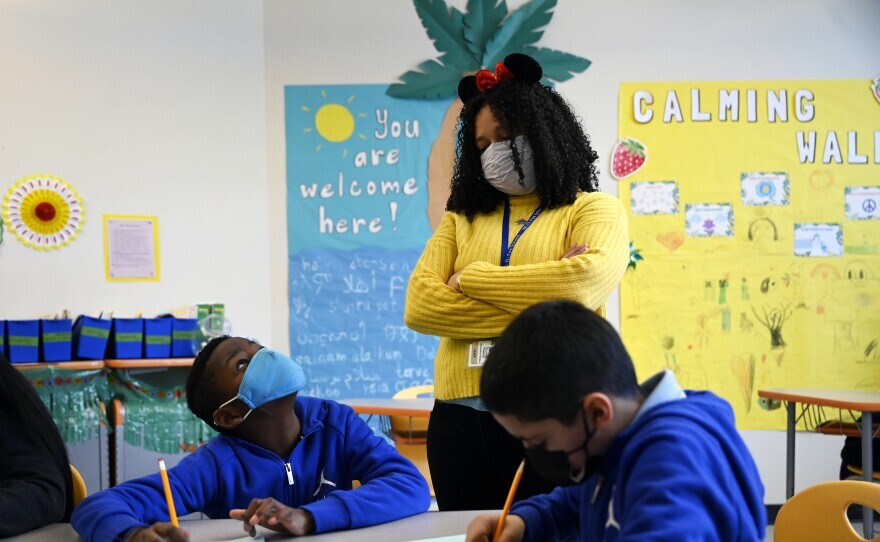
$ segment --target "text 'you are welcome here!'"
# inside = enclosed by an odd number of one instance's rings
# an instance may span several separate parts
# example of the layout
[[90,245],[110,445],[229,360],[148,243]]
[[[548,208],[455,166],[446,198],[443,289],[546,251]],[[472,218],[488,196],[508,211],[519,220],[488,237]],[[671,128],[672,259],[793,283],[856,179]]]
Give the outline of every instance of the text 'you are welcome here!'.
[[[345,170],[339,169],[336,180],[329,182],[299,183],[300,194],[303,199],[322,201],[318,208],[318,218],[317,229],[320,234],[378,234],[390,224],[392,231],[397,231],[396,225],[399,206],[399,201],[388,201],[388,216],[334,216],[323,202],[345,198],[367,199],[376,198],[412,197],[420,191],[415,177],[411,176],[402,181],[398,178],[373,178],[371,168],[378,166],[395,166],[401,159],[399,147],[388,149],[372,148],[354,153],[350,159],[356,173],[363,172],[363,178],[346,178]],[[401,139],[414,140],[420,137],[419,120],[391,120],[387,109],[375,108],[376,126],[370,134],[378,147],[383,143]],[[341,115],[335,119],[324,121],[325,127],[321,127],[322,119],[317,117],[318,128],[325,138],[332,140],[334,131],[340,131],[340,139],[347,139],[354,128],[354,120],[350,125],[346,122],[349,116]],[[347,208],[358,209],[349,202]],[[322,110],[332,114],[326,106]],[[367,210],[373,206],[362,206]]]

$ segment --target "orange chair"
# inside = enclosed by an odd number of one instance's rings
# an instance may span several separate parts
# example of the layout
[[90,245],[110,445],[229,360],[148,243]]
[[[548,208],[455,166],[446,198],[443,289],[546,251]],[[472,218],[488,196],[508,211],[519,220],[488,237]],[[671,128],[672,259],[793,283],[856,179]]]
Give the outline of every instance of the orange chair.
[[[846,469],[852,473],[860,478],[863,476],[863,472],[861,468],[857,466],[851,465],[846,465]],[[874,480],[880,480],[880,472],[872,472],[872,476]]]
[[[821,483],[810,487],[796,494],[784,504],[777,515],[774,527],[774,542],[830,541],[841,542],[865,542],[864,538],[857,533],[847,518],[847,510],[852,504],[866,505],[880,511],[880,486],[868,482],[846,480]],[[880,541],[880,535],[873,540]]]
[[[392,438],[405,440],[406,444],[424,444],[426,441],[428,422],[428,418],[414,418],[406,416],[389,416],[390,420],[390,431]],[[407,388],[396,393],[392,399],[413,399],[423,396],[433,395],[434,388],[433,385],[424,385]]]
[[[431,497],[435,496],[430,471],[428,466],[426,449],[428,418],[415,418],[404,416],[390,416],[390,435],[399,453],[410,460],[425,478],[429,486]],[[434,388],[431,384],[404,389],[394,395],[393,399],[412,399],[427,395],[433,395]]]
[[84,499],[88,496],[87,488],[83,478],[76,468],[72,465],[70,465],[71,474],[73,486],[73,500],[74,508]]

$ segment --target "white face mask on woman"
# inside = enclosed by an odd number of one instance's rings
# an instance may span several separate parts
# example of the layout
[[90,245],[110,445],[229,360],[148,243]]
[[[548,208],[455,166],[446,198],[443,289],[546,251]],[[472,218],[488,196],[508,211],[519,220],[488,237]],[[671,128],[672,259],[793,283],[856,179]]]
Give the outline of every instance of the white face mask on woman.
[[513,150],[510,146],[510,141],[502,141],[491,144],[482,153],[481,160],[484,177],[491,186],[508,195],[523,195],[532,193],[536,187],[536,183],[533,152],[525,136],[518,136],[514,140],[523,174],[522,180],[515,166]]

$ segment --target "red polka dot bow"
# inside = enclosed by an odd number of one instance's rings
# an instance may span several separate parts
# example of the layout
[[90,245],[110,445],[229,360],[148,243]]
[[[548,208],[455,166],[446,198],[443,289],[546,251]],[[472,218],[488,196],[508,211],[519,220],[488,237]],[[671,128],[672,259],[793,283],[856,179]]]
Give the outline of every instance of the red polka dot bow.
[[495,74],[488,70],[482,69],[475,74],[476,81],[476,85],[480,92],[484,92],[499,82],[514,79],[514,75],[501,61],[496,64]]

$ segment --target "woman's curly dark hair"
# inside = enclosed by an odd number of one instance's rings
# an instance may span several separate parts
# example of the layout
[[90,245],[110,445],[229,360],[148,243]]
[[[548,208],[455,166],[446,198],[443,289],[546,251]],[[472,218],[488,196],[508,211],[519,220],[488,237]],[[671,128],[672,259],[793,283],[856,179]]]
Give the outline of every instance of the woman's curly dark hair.
[[[491,186],[484,178],[480,155],[475,143],[475,119],[481,109],[488,105],[503,129],[512,136],[524,135],[533,149],[537,189],[542,208],[551,209],[573,203],[578,191],[593,192],[598,190],[597,154],[591,146],[589,138],[568,103],[552,88],[539,84],[512,80],[501,82],[467,101],[460,114],[455,165],[451,186],[451,192],[446,209],[472,218],[479,213],[491,213],[504,200],[505,195]],[[515,167],[522,174],[518,152],[514,152]],[[512,138],[511,147],[516,151]]]

